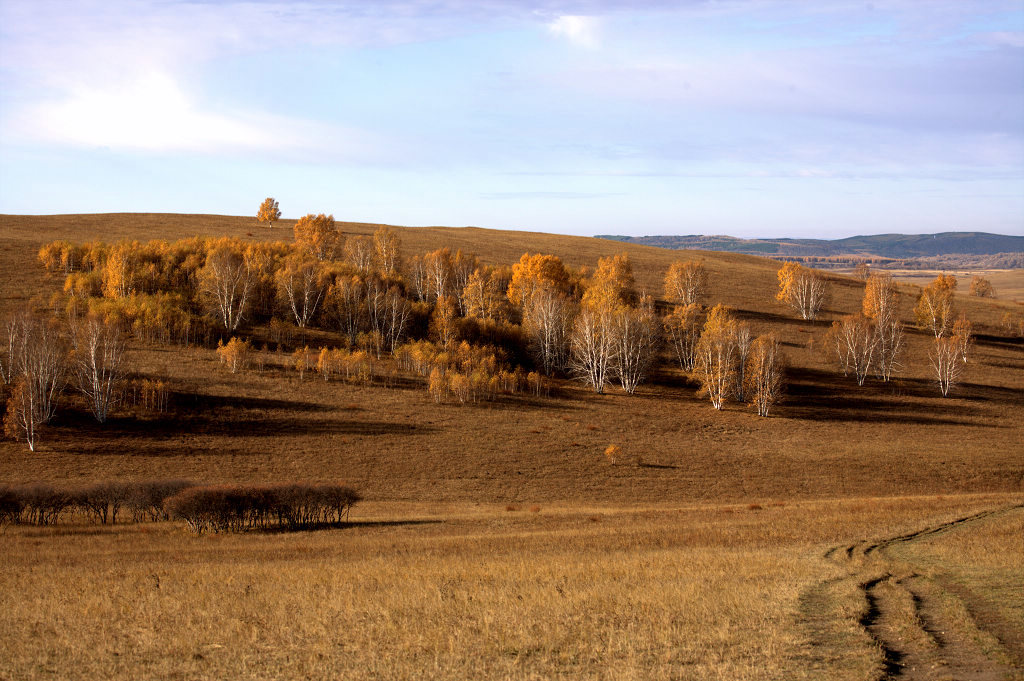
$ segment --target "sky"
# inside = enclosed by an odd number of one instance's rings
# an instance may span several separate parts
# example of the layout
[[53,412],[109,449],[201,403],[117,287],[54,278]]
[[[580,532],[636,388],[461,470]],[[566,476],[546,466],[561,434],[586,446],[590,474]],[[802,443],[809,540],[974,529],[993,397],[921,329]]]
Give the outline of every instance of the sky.
[[250,0],[243,2],[0,0],[0,213],[172,212],[253,215],[266,196],[277,198],[285,218],[324,211],[339,220],[410,225],[475,226],[586,235],[729,234],[734,236],[839,238],[858,234],[976,231],[1024,235],[1024,0],[902,0],[862,2],[843,0],[512,1],[396,0],[353,2]]

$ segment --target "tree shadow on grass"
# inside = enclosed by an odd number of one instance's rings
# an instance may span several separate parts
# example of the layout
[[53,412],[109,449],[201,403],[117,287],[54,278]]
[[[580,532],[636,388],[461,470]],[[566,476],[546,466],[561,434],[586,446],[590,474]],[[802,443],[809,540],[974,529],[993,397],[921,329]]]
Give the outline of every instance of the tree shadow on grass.
[[923,379],[895,379],[887,383],[870,379],[862,386],[858,386],[852,376],[844,377],[828,372],[810,369],[795,369],[789,371],[786,397],[778,412],[780,417],[814,421],[858,422],[869,421],[879,423],[937,425],[955,425],[1004,428],[1009,426],[999,423],[981,423],[969,419],[973,417],[984,417],[989,412],[979,406],[963,405],[964,400],[978,402],[1016,402],[1022,399],[1015,391],[994,386],[974,384],[961,384],[948,402],[943,401],[934,382]]
[[410,519],[404,520],[370,521],[348,520],[337,522],[317,523],[295,527],[283,526],[276,526],[261,528],[253,528],[244,532],[272,535],[277,534],[290,534],[298,532],[312,532],[332,530],[340,530],[366,528],[435,525],[445,522],[439,519]]

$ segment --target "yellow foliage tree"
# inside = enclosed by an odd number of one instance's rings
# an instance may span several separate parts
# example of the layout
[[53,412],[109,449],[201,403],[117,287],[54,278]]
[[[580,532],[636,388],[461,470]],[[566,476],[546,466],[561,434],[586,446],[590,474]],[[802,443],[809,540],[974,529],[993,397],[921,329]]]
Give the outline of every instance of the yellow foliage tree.
[[300,218],[294,226],[294,235],[296,244],[307,251],[318,260],[322,261],[333,260],[341,249],[343,240],[335,225],[334,216],[321,214],[316,215],[308,214]]
[[679,261],[672,264],[667,272],[664,284],[666,298],[683,306],[700,303],[707,293],[708,283],[708,274],[702,263],[694,261],[683,262]]
[[248,341],[232,337],[226,345],[222,340],[218,342],[217,354],[221,361],[221,363],[226,365],[233,374],[238,372],[247,368],[250,362],[252,352],[252,348]]
[[278,202],[273,197],[267,197],[261,204],[258,210],[257,217],[258,222],[262,223],[267,222],[272,227],[274,222],[280,219],[281,215]]
[[806,320],[812,320],[816,318],[824,302],[827,291],[824,277],[815,270],[805,268],[798,263],[786,262],[778,272],[779,289],[776,298],[788,304]]
[[699,395],[708,397],[716,409],[721,409],[728,396],[735,388],[735,382],[737,355],[736,332],[737,325],[729,308],[719,304],[710,311],[697,346],[695,367],[701,384]]
[[512,273],[507,292],[507,296],[512,305],[524,310],[529,308],[533,295],[543,287],[566,295],[570,289],[569,275],[560,258],[550,255],[524,253],[518,262],[512,268]]
[[947,334],[953,322],[955,312],[953,302],[953,296],[958,283],[954,276],[940,274],[934,281],[923,289],[919,297],[914,312],[918,327],[932,332],[936,338],[940,338]]

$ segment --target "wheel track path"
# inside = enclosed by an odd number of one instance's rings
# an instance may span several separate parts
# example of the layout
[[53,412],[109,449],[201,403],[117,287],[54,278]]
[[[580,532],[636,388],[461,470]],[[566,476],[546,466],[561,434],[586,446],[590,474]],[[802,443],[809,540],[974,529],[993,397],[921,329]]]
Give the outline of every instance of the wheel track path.
[[823,670],[843,661],[843,650],[851,641],[838,635],[836,623],[827,611],[836,600],[838,591],[853,581],[864,603],[857,623],[878,649],[880,659],[873,678],[879,681],[957,680],[970,681],[996,681],[1007,678],[1012,669],[987,657],[973,633],[979,628],[973,620],[968,627],[950,617],[944,603],[957,596],[933,581],[914,572],[898,571],[885,551],[894,546],[957,530],[964,526],[1024,508],[1023,503],[983,511],[911,532],[875,541],[863,540],[830,548],[824,555],[827,560],[846,569],[848,574],[824,581],[801,595],[800,602],[803,622],[816,655],[808,660],[810,668]]

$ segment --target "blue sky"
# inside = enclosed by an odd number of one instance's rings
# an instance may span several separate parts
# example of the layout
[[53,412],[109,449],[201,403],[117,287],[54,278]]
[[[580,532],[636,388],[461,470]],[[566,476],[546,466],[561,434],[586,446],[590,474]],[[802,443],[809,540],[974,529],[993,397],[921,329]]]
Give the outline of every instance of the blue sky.
[[1024,1],[902,0],[890,2],[738,0],[660,2],[380,0],[376,2],[178,2],[0,0],[0,213],[114,212],[118,211],[253,214],[264,196],[276,196],[286,217],[330,211],[339,219],[411,225],[471,225],[579,234],[718,234],[833,238],[867,233],[972,230],[1024,235]]

